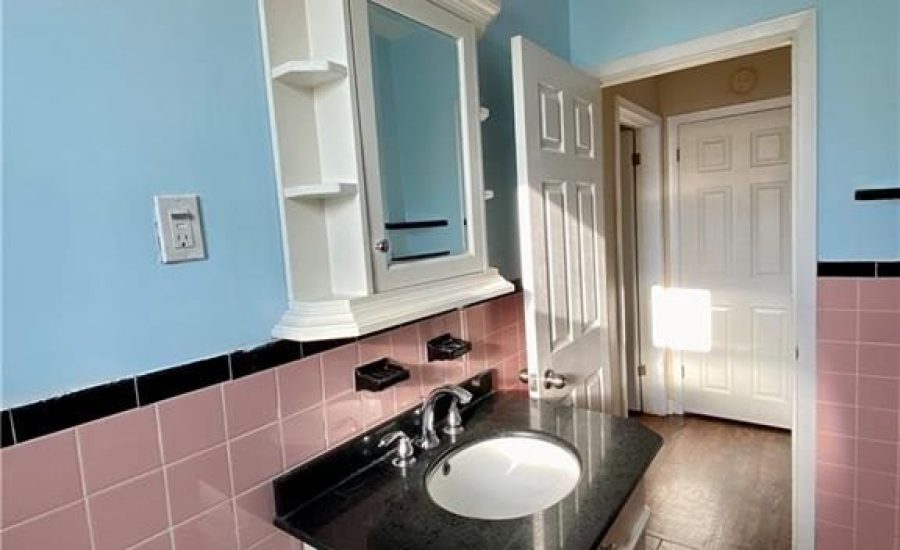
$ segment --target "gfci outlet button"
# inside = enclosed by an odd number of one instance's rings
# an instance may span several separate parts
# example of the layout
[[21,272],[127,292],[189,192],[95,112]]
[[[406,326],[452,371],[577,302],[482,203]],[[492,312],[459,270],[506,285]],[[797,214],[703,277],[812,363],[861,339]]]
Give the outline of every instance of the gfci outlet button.
[[199,207],[199,197],[195,195],[160,195],[154,197],[157,235],[160,251],[160,258],[163,263],[172,263],[206,259],[205,244]]

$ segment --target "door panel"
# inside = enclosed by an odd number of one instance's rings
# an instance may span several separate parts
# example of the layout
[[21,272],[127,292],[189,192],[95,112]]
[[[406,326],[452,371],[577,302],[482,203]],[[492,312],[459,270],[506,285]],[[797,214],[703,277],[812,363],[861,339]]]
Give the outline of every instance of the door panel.
[[[526,337],[531,395],[538,398],[567,399],[579,405],[603,409],[609,402],[610,356],[608,338],[607,305],[605,301],[606,273],[604,242],[602,168],[598,151],[599,137],[600,87],[597,81],[520,37],[515,37],[512,44],[518,177],[519,232],[526,314]],[[540,382],[549,368],[566,376],[569,382],[563,389],[547,388]]]
[[679,165],[679,203],[681,224],[679,270],[681,287],[708,289],[712,297],[712,350],[708,353],[684,353],[684,411],[790,428],[793,334],[790,259],[791,255],[790,188],[790,108],[782,108],[682,125],[678,127]]

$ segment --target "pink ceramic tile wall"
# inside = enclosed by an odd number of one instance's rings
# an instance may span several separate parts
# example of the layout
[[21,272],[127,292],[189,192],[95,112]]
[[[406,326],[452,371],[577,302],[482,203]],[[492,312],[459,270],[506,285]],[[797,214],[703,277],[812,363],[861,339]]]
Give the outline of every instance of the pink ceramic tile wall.
[[824,278],[818,282],[818,390],[817,508],[817,549],[822,550],[900,550],[900,388],[900,278],[877,279]]
[[[93,550],[135,549],[146,550],[297,550],[302,546],[272,527],[273,505],[271,482],[274,477],[390,417],[419,403],[430,389],[443,383],[460,381],[487,369],[496,368],[500,387],[518,387],[516,373],[524,364],[521,294],[516,294],[383,333],[325,353],[4,449],[0,454],[2,497],[0,505],[0,547],[6,550],[57,548]],[[407,364],[412,372],[411,380],[378,394],[353,392],[353,368],[361,363],[387,355]],[[473,341],[473,352],[457,362],[426,363],[425,340],[448,331]]]

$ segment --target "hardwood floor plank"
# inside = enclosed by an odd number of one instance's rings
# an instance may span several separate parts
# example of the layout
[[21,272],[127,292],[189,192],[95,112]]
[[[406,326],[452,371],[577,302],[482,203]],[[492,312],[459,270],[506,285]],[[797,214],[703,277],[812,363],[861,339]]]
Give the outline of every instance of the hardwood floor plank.
[[640,421],[663,436],[665,444],[645,477],[648,502],[652,513],[647,530],[663,540],[659,549],[684,547],[708,550],[786,550],[791,548],[791,435],[786,431],[706,418],[640,416]]

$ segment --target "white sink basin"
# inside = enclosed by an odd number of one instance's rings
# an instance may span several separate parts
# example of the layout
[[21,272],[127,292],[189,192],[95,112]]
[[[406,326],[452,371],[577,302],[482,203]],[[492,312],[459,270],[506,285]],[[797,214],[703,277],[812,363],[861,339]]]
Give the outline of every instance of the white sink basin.
[[464,517],[495,520],[516,518],[533,514],[550,507],[566,497],[577,485],[581,472],[581,463],[576,453],[564,445],[543,437],[526,435],[506,435],[478,441],[463,446],[444,457],[428,472],[426,480],[427,490],[433,501],[446,510]]

